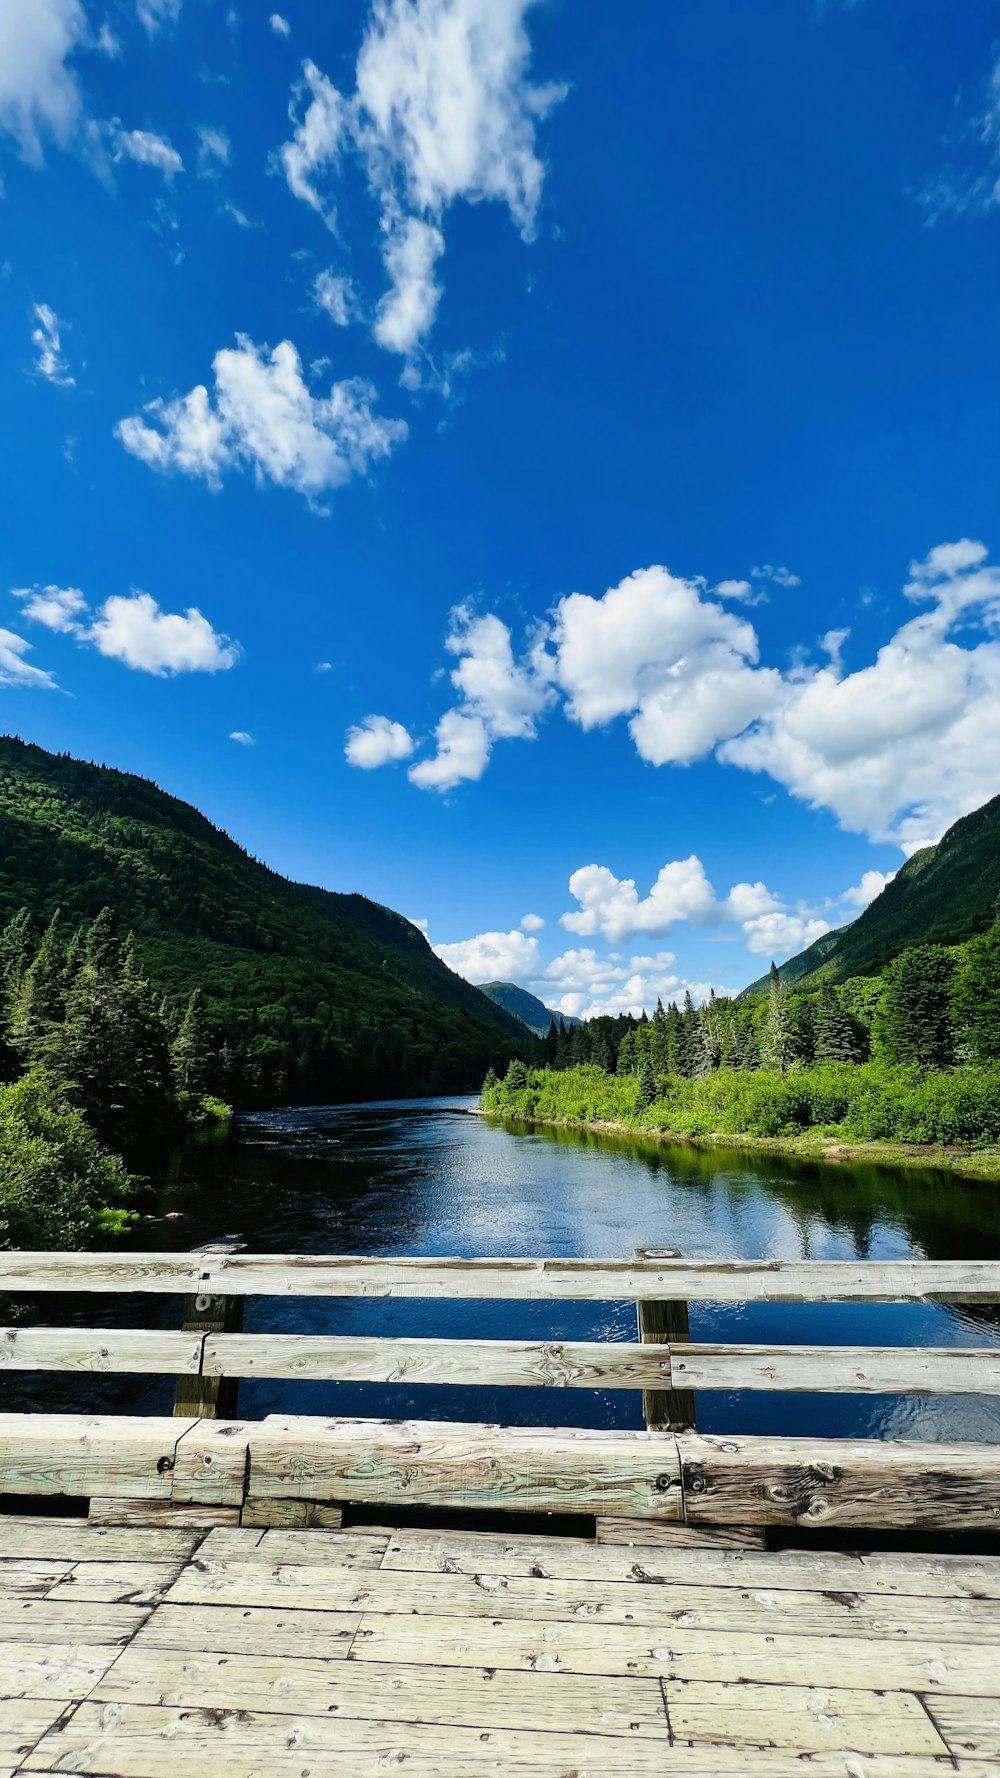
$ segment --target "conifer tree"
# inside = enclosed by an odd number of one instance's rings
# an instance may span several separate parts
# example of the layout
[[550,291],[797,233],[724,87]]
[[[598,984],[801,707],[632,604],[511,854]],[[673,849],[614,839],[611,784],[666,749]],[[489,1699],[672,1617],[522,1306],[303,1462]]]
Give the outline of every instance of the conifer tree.
[[967,945],[956,975],[953,993],[953,1005],[956,1019],[964,1039],[977,1058],[985,1060],[1000,1060],[1000,919]]
[[828,985],[820,993],[815,1019],[815,1057],[818,1062],[854,1062],[859,1059],[860,1051],[859,1035],[855,1022],[843,1006],[836,991]]
[[36,956],[25,973],[10,1022],[10,1040],[25,1064],[29,1065],[38,1059],[50,1031],[63,1020],[65,1000],[65,949],[61,934],[61,917],[58,909],[54,914],[44,934]]
[[[171,1059],[174,1081],[179,1092],[196,1097],[204,1095],[209,1089],[209,1081],[213,1058],[212,1045],[205,1020],[201,990],[195,988],[190,997],[180,1027],[171,1047]],[[163,1011],[161,1006],[160,1017],[163,1023]]]
[[656,1097],[656,1080],[654,1071],[651,1061],[647,1058],[641,1064],[638,1071],[638,1090],[636,1104],[636,1111],[640,1112],[648,1108],[654,1101]]
[[769,973],[769,995],[760,1040],[761,1061],[765,1067],[784,1074],[794,1060],[794,1041],[789,1014],[787,993],[775,964],[772,960]]
[[946,1068],[955,1064],[956,1038],[952,1015],[951,996],[955,965],[948,951],[937,945],[921,945],[904,950],[885,971],[885,988],[875,1017],[874,1032],[879,1053],[892,1063],[914,1064],[929,1068]]
[[0,934],[0,984],[8,1007],[12,1009],[16,1005],[26,974],[31,962],[34,944],[31,917],[27,907],[22,907],[14,915]]

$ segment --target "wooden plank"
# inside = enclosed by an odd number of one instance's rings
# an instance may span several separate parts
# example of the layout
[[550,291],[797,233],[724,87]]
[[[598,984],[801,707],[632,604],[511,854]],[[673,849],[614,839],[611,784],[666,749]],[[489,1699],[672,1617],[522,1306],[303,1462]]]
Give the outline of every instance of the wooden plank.
[[489,1728],[529,1729],[571,1732],[585,1719],[591,1732],[629,1740],[669,1740],[660,1686],[651,1681],[609,1676],[596,1693],[591,1681],[572,1675],[522,1674],[491,1670],[439,1669],[423,1666],[363,1666],[348,1662],[261,1656],[202,1656],[132,1644],[90,1694],[95,1701],[248,1711],[265,1698],[271,1713],[320,1715],[334,1711],[341,1717]]
[[109,1644],[121,1647],[143,1625],[151,1613],[148,1606],[97,1604],[72,1598],[57,1601],[26,1597],[0,1600],[0,1640],[20,1643],[51,1644],[67,1643],[94,1646]]
[[50,1700],[0,1698],[0,1761],[9,1762],[15,1768],[23,1755],[29,1752],[45,1731],[57,1721],[63,1712],[64,1705]]
[[219,1526],[239,1526],[241,1508],[216,1505],[203,1506],[163,1501],[137,1501],[91,1496],[87,1521],[100,1525],[115,1525],[184,1530],[204,1531]]
[[60,1560],[26,1559],[22,1560],[9,1560],[0,1564],[0,1598],[8,1598],[15,1595],[28,1594],[43,1596],[57,1581],[70,1573],[73,1566],[72,1560]]
[[838,1346],[734,1346],[697,1344],[671,1347],[672,1376],[685,1378],[693,1389],[845,1392],[856,1394],[1000,1394],[1000,1349],[842,1347]]
[[663,1686],[672,1733],[676,1739],[736,1746],[784,1747],[804,1752],[850,1750],[862,1753],[947,1755],[948,1749],[916,1697],[897,1693],[798,1686],[713,1683],[667,1679]]
[[0,1574],[9,1558],[35,1558],[73,1562],[84,1560],[128,1560],[147,1561],[174,1558],[182,1560],[190,1556],[200,1541],[198,1534],[189,1531],[107,1528],[84,1520],[0,1515]]
[[139,1329],[88,1329],[11,1326],[0,1328],[0,1371],[92,1371],[102,1373],[149,1373],[154,1374],[197,1373],[200,1367],[202,1340],[185,1333]]
[[[968,1757],[1000,1761],[1000,1700],[996,1695],[978,1696],[935,1696],[930,1706],[932,1717],[952,1754],[962,1762]],[[999,1680],[995,1674],[988,1690],[995,1694]]]
[[244,1301],[242,1297],[207,1293],[186,1295],[183,1307],[183,1327],[187,1336],[195,1336],[199,1343],[198,1377],[179,1377],[175,1393],[174,1415],[235,1420],[237,1415],[238,1385],[233,1376],[225,1377],[218,1371],[207,1377],[204,1373],[203,1344],[208,1337],[229,1334],[238,1337],[243,1325]]
[[[241,1507],[245,1498],[250,1433],[254,1429],[246,1423],[215,1420],[210,1418],[188,1423],[178,1440],[172,1476],[171,1499],[175,1503]],[[185,1423],[175,1419],[174,1425],[181,1426]]]
[[1000,1557],[915,1557],[902,1560],[893,1554],[861,1555],[852,1552],[743,1550],[600,1546],[576,1538],[526,1538],[506,1533],[440,1532],[408,1527],[391,1534],[382,1565],[385,1570],[433,1573],[476,1573],[486,1570],[507,1575],[665,1586],[688,1585],[848,1593],[856,1591],[888,1596],[1000,1598]]
[[181,1573],[182,1564],[178,1562],[148,1562],[83,1561],[76,1564],[70,1572],[50,1587],[45,1596],[47,1600],[62,1603],[70,1600],[95,1603],[155,1605]]
[[295,1528],[313,1527],[335,1529],[342,1524],[342,1510],[337,1504],[295,1499],[270,1498],[245,1500],[240,1520],[244,1526],[260,1528],[280,1527]]
[[92,1417],[72,1415],[32,1415],[0,1413],[0,1493],[123,1496],[134,1498],[170,1498],[176,1443],[195,1422],[149,1417]]
[[746,1526],[715,1527],[624,1518],[605,1518],[598,1516],[596,1520],[596,1540],[598,1544],[630,1544],[671,1548],[731,1548],[764,1549],[765,1534],[761,1528]]
[[369,1338],[319,1335],[219,1334],[206,1338],[204,1361],[205,1377],[253,1377],[439,1384],[447,1385],[659,1389],[670,1379],[670,1350],[664,1345],[643,1346],[623,1343],[543,1342],[449,1339]]
[[[366,1612],[350,1649],[351,1662],[378,1662],[504,1668],[522,1671],[600,1675],[628,1673],[636,1677],[794,1685],[805,1675],[816,1686],[863,1689],[877,1681],[881,1690],[920,1693],[977,1694],[997,1683],[996,1644],[952,1643],[896,1637],[888,1639],[763,1634],[750,1631],[695,1631],[672,1626],[661,1631],[629,1624],[451,1617]],[[157,1616],[176,1608],[163,1606]]]
[[304,1609],[291,1597],[285,1609],[162,1604],[154,1611],[136,1637],[136,1646],[183,1650],[193,1653],[262,1654],[292,1658],[301,1657],[329,1660],[347,1658],[362,1620],[360,1613]]
[[298,1496],[390,1504],[397,1501],[464,1508],[640,1515],[669,1519],[681,1518],[676,1448],[671,1435],[474,1426],[448,1422],[288,1419],[270,1418],[252,1432],[248,1498]]
[[119,1647],[111,1644],[83,1645],[77,1643],[21,1644],[15,1641],[0,1641],[0,1682],[5,1698],[21,1698],[79,1700],[87,1696],[120,1655]]
[[[630,1778],[804,1778],[801,1755],[706,1746],[666,1746],[660,1740],[630,1740],[627,1767],[622,1766],[623,1738],[590,1733],[570,1734],[374,1722],[338,1717],[299,1717],[290,1732],[288,1716],[250,1711],[233,1712],[136,1705],[109,1706],[85,1701],[66,1722],[50,1730],[24,1762],[24,1770],[68,1775],[83,1772],[126,1778],[176,1778],[178,1769],[230,1778],[304,1778],[367,1778],[400,1768],[413,1778],[537,1778],[538,1774],[578,1778],[608,1778],[609,1773],[627,1770]],[[941,1778],[949,1769],[927,1756],[867,1756],[839,1753],[816,1753],[808,1763],[809,1778]],[[962,1778],[996,1778],[995,1763],[975,1761],[961,1767]]]
[[[330,1564],[381,1567],[392,1534],[363,1527],[347,1531],[299,1530],[271,1529],[264,1535],[258,1549],[259,1559],[270,1563],[320,1565]],[[371,1557],[370,1561],[365,1560],[365,1551]]]
[[1000,1602],[970,1598],[895,1597],[841,1590],[745,1589],[693,1585],[626,1585],[622,1583],[510,1576],[485,1568],[474,1575],[414,1573],[384,1569],[352,1572],[344,1567],[221,1561],[200,1566],[197,1559],[182,1572],[168,1594],[166,1603],[284,1608],[296,1605],[315,1610],[451,1615],[456,1618],[523,1619],[530,1621],[568,1621],[646,1625],[660,1634],[683,1629],[782,1635],[874,1637],[877,1641],[904,1635],[930,1641],[983,1643],[1000,1638]]
[[851,1261],[565,1259],[325,1256],[230,1253],[57,1253],[21,1251],[0,1253],[0,1292],[7,1294],[72,1291],[289,1296],[392,1296],[441,1299],[768,1301],[924,1301],[991,1304],[1000,1301],[1000,1262],[989,1260],[939,1260]]
[[1000,1529],[1000,1446],[874,1441],[781,1439],[742,1437],[723,1438],[680,1433],[676,1436],[682,1461],[685,1518],[689,1522],[859,1526],[869,1528]]

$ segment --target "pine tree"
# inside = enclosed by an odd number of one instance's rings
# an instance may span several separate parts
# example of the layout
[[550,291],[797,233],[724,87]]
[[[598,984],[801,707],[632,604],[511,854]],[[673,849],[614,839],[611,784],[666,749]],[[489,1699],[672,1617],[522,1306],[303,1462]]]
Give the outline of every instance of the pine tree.
[[509,1065],[504,1080],[504,1085],[509,1093],[521,1093],[528,1087],[528,1077],[525,1065],[519,1058],[514,1058]]
[[65,948],[61,934],[61,917],[58,909],[48,925],[35,958],[25,974],[10,1022],[10,1040],[25,1064],[30,1065],[38,1059],[50,1031],[63,1020],[65,999]]
[[712,1036],[705,1013],[704,1008],[696,1010],[690,1029],[690,1043],[689,1047],[690,1073],[693,1078],[703,1078],[713,1071],[716,1064]]
[[859,1034],[854,1020],[842,1005],[835,990],[828,985],[820,993],[815,1019],[815,1057],[818,1062],[856,1062],[861,1052]]
[[34,944],[30,912],[23,906],[14,915],[0,934],[0,984],[7,1006],[13,1009],[20,994],[24,979],[32,959]]
[[656,1078],[651,1061],[647,1058],[643,1060],[638,1071],[638,1090],[636,1104],[636,1113],[641,1112],[648,1108],[654,1101],[657,1095],[656,1090]]
[[956,1036],[952,1015],[951,996],[955,965],[948,951],[937,945],[923,945],[904,950],[885,971],[885,988],[875,1018],[874,1032],[879,1054],[891,1062],[941,1069],[953,1066],[956,1053]]
[[667,1011],[668,1067],[670,1072],[679,1075],[686,1075],[688,1071],[688,1051],[686,1030],[683,1016],[675,1001],[671,1002]]
[[[205,1020],[201,992],[196,988],[191,995],[179,1029],[171,1047],[171,1059],[174,1081],[179,1092],[201,1098],[208,1090],[213,1057],[212,1045]],[[306,1072],[305,1058],[300,1060],[300,1071]],[[162,1007],[159,1015],[163,1023]]]
[[966,946],[954,983],[953,1004],[956,1020],[968,1046],[979,1059],[1000,1060],[1000,919]]
[[787,994],[776,966],[772,960],[769,975],[769,996],[760,1041],[761,1060],[765,1067],[784,1074],[794,1060],[794,1040],[789,1014]]

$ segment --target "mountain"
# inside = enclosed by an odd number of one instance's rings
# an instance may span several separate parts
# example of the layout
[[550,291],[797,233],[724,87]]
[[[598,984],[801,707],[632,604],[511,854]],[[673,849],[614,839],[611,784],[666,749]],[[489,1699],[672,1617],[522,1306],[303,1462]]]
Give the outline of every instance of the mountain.
[[[997,916],[1000,899],[1000,795],[954,824],[937,844],[913,854],[893,880],[853,923],[825,935],[780,967],[782,980],[804,992],[878,970],[908,945],[919,942],[958,944],[984,930]],[[764,992],[768,983],[765,975],[743,992],[748,994]]]
[[192,807],[137,776],[44,751],[14,737],[0,737],[0,925],[23,904],[42,922],[59,907],[69,928],[109,905],[123,929],[133,929],[144,970],[177,1014],[194,988],[202,989],[208,1022],[229,1076],[217,1088],[235,1103],[343,1099],[478,1089],[487,1067],[502,1068],[529,1043],[524,1024],[444,966],[408,919],[363,897],[293,883],[265,867]]
[[580,1024],[580,1019],[561,1014],[545,1006],[542,1001],[525,989],[512,982],[492,981],[485,983],[477,984],[479,991],[486,995],[494,1002],[505,1009],[538,1035],[545,1035],[553,1019],[558,1023],[561,1017],[567,1028]]

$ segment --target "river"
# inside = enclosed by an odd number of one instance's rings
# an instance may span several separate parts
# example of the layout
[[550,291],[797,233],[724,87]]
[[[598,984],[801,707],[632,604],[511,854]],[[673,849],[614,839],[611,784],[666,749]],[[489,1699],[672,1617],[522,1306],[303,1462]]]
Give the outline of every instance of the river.
[[[933,1171],[799,1161],[567,1131],[519,1128],[472,1115],[472,1098],[258,1112],[235,1120],[229,1132],[192,1143],[138,1207],[141,1217],[129,1244],[142,1249],[183,1249],[226,1238],[252,1252],[627,1257],[639,1246],[673,1246],[690,1258],[1000,1258],[1000,1191],[989,1184]],[[247,1304],[246,1330],[500,1338],[629,1340],[636,1336],[633,1304],[586,1304],[254,1299]],[[240,1412],[254,1418],[278,1411],[628,1427],[641,1425],[641,1399],[635,1392],[254,1381],[240,1384]],[[707,1431],[1000,1440],[1000,1407],[990,1398],[900,1398],[711,1393],[697,1396],[697,1425]],[[1000,1310],[935,1306],[694,1305],[691,1337],[715,1341],[1000,1347]],[[172,1381],[75,1373],[51,1377],[9,1373],[0,1383],[4,1408],[170,1412]],[[178,1325],[176,1298],[58,1298],[28,1306],[24,1319],[71,1325]]]

